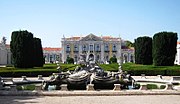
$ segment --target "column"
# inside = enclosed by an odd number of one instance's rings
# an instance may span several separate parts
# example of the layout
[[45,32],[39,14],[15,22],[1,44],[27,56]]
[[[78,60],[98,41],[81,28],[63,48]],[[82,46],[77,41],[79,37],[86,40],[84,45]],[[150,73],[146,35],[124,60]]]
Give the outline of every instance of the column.
[[66,53],[65,42],[62,41],[62,62],[65,62],[66,60]]
[[105,43],[101,42],[101,54],[100,58],[101,56],[101,61],[104,62],[105,61],[104,58],[104,44]]
[[124,56],[121,56],[121,50],[122,52],[121,47],[121,41],[118,41],[117,44],[117,61],[122,63],[122,57]]
[[78,50],[79,48],[79,56],[82,52],[82,43],[80,41],[79,46]]

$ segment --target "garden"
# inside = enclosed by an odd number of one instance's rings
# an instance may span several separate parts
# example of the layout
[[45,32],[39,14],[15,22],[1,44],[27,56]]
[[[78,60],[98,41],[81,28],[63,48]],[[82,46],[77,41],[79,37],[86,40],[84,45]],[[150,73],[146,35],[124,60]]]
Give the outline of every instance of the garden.
[[[142,74],[144,74],[148,76],[154,76],[158,75],[169,76],[179,76],[180,74],[180,66],[176,65],[172,66],[159,66],[149,65],[145,65],[130,63],[126,63],[122,65],[123,72],[124,71],[125,71],[130,74],[134,76],[139,76]],[[42,67],[26,68],[14,68],[13,66],[1,67],[0,68],[0,76],[3,77],[19,77],[23,76],[32,77],[36,77],[39,75],[44,75],[42,76],[47,77],[51,75],[53,74],[51,73],[58,73],[57,66],[56,64],[46,64]],[[120,66],[116,63],[111,63],[113,64],[99,64],[100,67],[106,71],[113,71],[117,72],[118,70],[118,66]],[[61,62],[60,66],[63,72],[64,71],[73,70],[79,65],[75,64],[62,64]]]

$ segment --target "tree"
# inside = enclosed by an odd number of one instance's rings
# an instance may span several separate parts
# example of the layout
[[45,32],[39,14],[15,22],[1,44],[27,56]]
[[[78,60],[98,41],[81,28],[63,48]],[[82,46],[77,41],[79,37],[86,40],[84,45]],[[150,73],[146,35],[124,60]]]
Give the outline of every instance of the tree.
[[69,64],[74,64],[74,59],[70,57],[67,57],[66,62]]
[[134,43],[133,43],[130,41],[125,41],[127,47],[134,47]]
[[151,65],[153,63],[152,54],[152,38],[144,36],[145,37],[139,37],[136,39],[135,40],[135,62],[136,64]]
[[21,31],[16,31],[12,32],[10,46],[13,58],[13,62],[15,67],[22,68],[32,68],[34,65],[33,60],[34,62],[34,49],[33,38],[33,34],[27,31],[23,31],[19,30]]
[[173,66],[174,64],[175,57],[176,53],[177,39],[177,33],[169,32],[158,32],[160,33],[156,33],[153,37],[153,57],[154,65],[157,66]]
[[117,63],[117,58],[113,56],[113,57],[110,58],[110,63]]
[[43,52],[42,48],[41,39],[37,38],[34,38],[34,66],[37,67],[43,67],[44,61]]

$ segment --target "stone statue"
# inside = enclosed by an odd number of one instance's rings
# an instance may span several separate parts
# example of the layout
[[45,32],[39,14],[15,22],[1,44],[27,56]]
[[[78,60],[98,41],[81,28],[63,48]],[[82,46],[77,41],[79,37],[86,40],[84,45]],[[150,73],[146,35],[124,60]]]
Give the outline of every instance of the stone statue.
[[85,57],[82,53],[80,56],[80,58],[78,62],[80,64],[84,64],[85,66],[86,62],[84,57]]
[[6,37],[3,37],[1,41],[1,43],[6,44],[6,39],[7,41]]

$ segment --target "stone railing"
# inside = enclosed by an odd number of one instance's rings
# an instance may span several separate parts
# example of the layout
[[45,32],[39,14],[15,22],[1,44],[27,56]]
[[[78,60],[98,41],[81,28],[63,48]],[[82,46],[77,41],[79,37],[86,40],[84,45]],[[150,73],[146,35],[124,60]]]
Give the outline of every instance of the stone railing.
[[[166,86],[164,89],[162,89],[160,90],[180,90],[180,77],[178,76],[174,77],[173,76],[171,80],[164,80],[161,75],[158,75],[157,78],[153,79],[149,79],[144,75],[139,79],[135,79],[135,82],[140,84],[140,86],[139,90],[148,90],[147,85],[147,84],[151,83],[156,84],[156,83],[158,84],[162,84]],[[4,85],[4,81],[6,83],[11,82],[12,84],[11,83],[8,90],[11,91],[17,91],[16,87],[18,87],[14,84],[15,82],[11,79],[13,78],[1,78],[0,85],[0,90],[4,90],[3,83]],[[86,91],[95,91],[94,86],[94,84],[88,84],[86,87]],[[40,84],[35,84],[35,90],[33,91],[43,91],[42,88],[42,83],[38,83]],[[114,91],[119,91],[123,90],[121,88],[121,84],[114,84],[113,92]],[[60,85],[60,91],[68,91],[68,86],[67,84],[64,84]],[[30,81],[26,76],[22,76],[21,80],[19,81],[24,82]],[[42,80],[43,82],[44,78],[41,76],[43,75],[38,75],[37,79],[36,79],[37,81]],[[173,82],[179,83],[177,88],[177,86],[176,85],[176,89],[175,88],[173,84]]]

